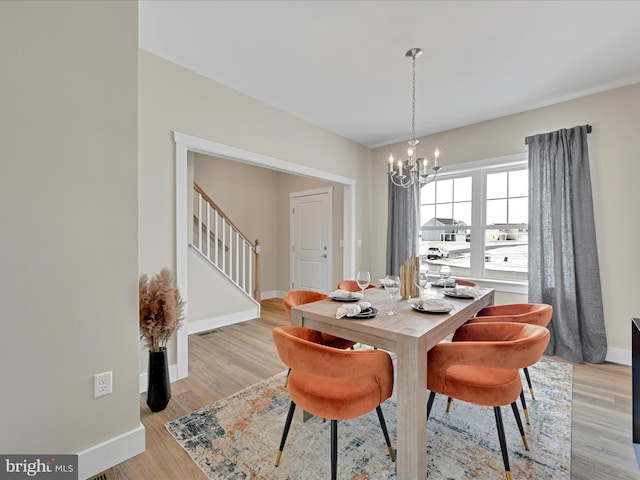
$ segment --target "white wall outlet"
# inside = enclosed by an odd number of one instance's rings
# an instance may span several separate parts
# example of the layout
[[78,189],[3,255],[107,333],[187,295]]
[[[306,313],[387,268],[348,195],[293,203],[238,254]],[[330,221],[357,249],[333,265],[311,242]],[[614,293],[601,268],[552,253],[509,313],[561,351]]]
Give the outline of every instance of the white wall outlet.
[[112,371],[106,372],[94,375],[94,399],[112,393]]

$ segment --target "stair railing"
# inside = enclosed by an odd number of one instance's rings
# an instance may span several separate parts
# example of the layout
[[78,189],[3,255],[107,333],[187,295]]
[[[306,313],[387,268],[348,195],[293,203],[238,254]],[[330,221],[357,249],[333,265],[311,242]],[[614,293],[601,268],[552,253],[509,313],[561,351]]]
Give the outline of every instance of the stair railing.
[[194,234],[193,245],[199,252],[207,258],[225,275],[248,295],[259,302],[260,298],[259,275],[259,262],[260,248],[259,241],[251,242],[235,225],[229,218],[201,188],[198,184],[194,182],[194,225],[196,229]]

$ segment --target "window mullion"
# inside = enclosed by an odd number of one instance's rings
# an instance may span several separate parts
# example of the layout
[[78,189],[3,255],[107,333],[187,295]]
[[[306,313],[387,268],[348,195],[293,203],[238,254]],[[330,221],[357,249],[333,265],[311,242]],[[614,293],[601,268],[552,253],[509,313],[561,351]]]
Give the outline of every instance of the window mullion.
[[470,250],[470,276],[473,278],[481,278],[484,276],[485,222],[486,213],[484,206],[484,199],[486,199],[486,175],[478,171],[472,173],[472,232]]

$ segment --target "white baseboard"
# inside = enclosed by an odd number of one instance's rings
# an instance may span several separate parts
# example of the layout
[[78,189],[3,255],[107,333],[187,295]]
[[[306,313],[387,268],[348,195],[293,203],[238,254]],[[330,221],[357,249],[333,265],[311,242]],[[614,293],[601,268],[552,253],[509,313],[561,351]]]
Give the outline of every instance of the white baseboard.
[[249,320],[256,319],[260,315],[258,306],[258,312],[254,309],[247,310],[226,315],[219,316],[197,321],[191,322],[188,323],[188,333],[189,335],[215,329]]
[[87,479],[131,458],[145,451],[145,428],[141,422],[139,427],[131,431],[83,451],[78,454],[78,479]]
[[616,363],[631,366],[632,364],[632,354],[631,350],[622,349],[618,348],[614,348],[608,347],[607,354],[605,360],[608,362]]
[[261,300],[265,300],[273,298],[283,298],[284,294],[276,290],[272,290],[274,291],[261,292],[260,295]]

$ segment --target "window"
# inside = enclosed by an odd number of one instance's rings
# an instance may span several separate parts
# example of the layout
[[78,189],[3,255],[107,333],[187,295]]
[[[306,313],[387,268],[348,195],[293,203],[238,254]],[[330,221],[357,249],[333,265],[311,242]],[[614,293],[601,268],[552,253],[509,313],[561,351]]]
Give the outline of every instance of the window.
[[526,153],[497,159],[470,163],[448,168],[446,173],[439,175],[437,180],[422,187],[420,203],[420,254],[423,262],[428,263],[430,274],[437,274],[441,265],[450,265],[453,276],[521,282],[527,281],[528,273],[528,174]]

